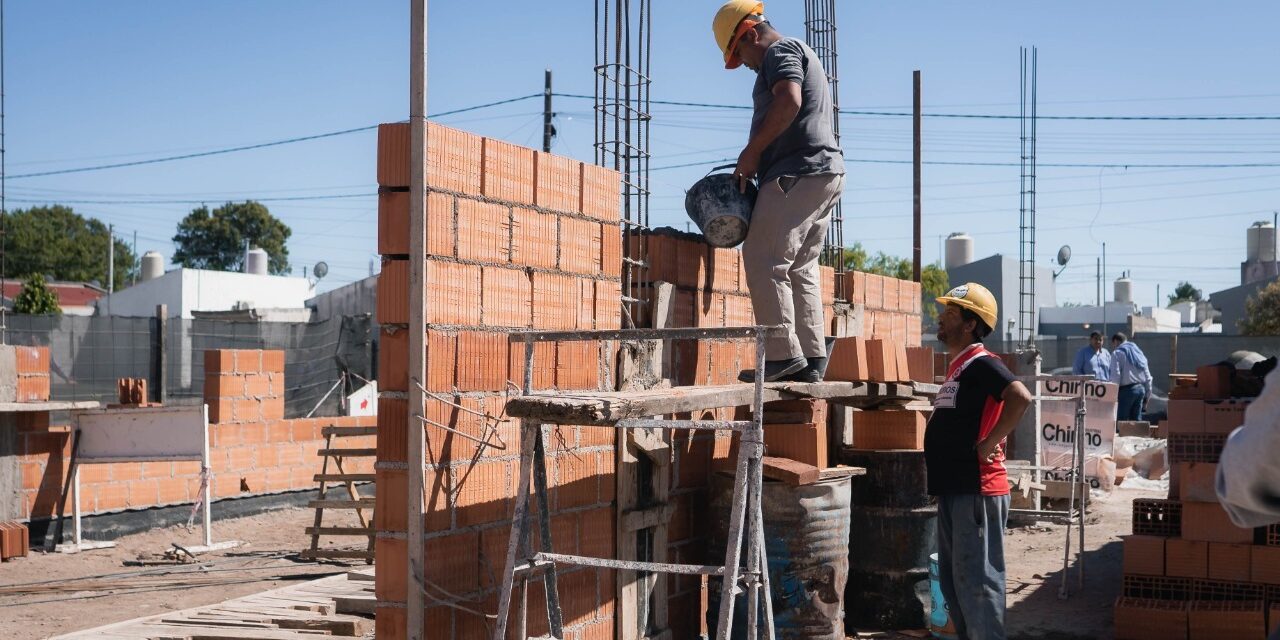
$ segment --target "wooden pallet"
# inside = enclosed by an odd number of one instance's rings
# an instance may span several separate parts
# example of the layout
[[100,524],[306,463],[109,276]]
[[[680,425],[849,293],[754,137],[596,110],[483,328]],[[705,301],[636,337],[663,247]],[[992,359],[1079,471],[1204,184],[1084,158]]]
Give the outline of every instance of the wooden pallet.
[[211,605],[135,619],[54,637],[58,640],[114,640],[150,638],[172,640],[307,640],[319,637],[366,637],[372,634],[375,621],[370,617],[375,601],[373,583],[365,580],[353,580],[344,574],[264,592]]

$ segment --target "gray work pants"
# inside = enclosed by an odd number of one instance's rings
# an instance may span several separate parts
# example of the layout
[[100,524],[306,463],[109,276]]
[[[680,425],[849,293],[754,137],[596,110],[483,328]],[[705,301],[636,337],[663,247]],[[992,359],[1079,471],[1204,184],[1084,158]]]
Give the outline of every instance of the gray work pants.
[[1005,640],[1004,625],[1006,594],[1006,578],[1004,552],[1005,529],[1010,505],[1010,495],[986,496],[978,494],[939,495],[937,524],[940,586],[957,632],[962,639],[981,640]]
[[767,360],[784,360],[800,357],[826,357],[825,330],[820,276],[818,263],[830,221],[830,211],[843,191],[844,175],[787,176],[762,183],[752,214],[751,224],[742,249],[742,256],[756,321],[760,326],[784,325],[791,329],[786,337],[768,339],[765,347]]

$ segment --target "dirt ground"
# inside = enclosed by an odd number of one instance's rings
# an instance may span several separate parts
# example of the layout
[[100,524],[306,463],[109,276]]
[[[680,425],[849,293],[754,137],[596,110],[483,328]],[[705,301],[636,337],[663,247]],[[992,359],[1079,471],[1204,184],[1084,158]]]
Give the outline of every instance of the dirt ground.
[[[1042,523],[1031,526],[1016,526],[1008,531],[1006,539],[1007,597],[1006,629],[1009,640],[1110,640],[1114,637],[1113,606],[1122,586],[1122,537],[1131,533],[1132,503],[1135,498],[1163,498],[1167,492],[1117,487],[1113,492],[1094,500],[1087,516],[1084,560],[1085,570],[1084,586],[1080,587],[1077,560],[1078,533],[1073,530],[1067,599],[1060,599],[1066,531],[1065,525]],[[850,638],[901,639],[927,637],[921,632],[861,633]]]
[[[310,543],[303,528],[312,524],[314,510],[295,508],[242,518],[213,522],[213,541],[238,540],[248,542],[240,547],[200,555],[201,564],[164,567],[125,567],[124,561],[160,555],[174,543],[185,546],[202,544],[202,533],[198,526],[189,533],[182,527],[158,529],[119,538],[116,547],[70,555],[33,552],[27,557],[0,565],[0,633],[6,640],[36,639],[140,617],[209,604],[366,566],[361,560],[352,564],[308,562],[296,559],[295,554]],[[75,591],[75,581],[93,577],[111,581],[110,590]],[[14,596],[3,593],[13,586],[43,583],[58,590]],[[326,517],[325,526],[357,526],[354,513]],[[199,586],[184,584],[183,580],[224,580],[222,584]],[[186,574],[198,566],[207,570]]]
[[[200,544],[199,528],[189,533],[180,527],[154,530],[121,538],[117,547],[71,555],[34,553],[29,557],[0,565],[0,588],[46,582],[59,590],[18,596],[0,593],[0,628],[8,640],[36,639],[113,622],[213,603],[286,585],[291,581],[315,578],[364,566],[362,562],[352,564],[303,562],[292,556],[310,541],[302,532],[312,522],[312,510],[292,509],[214,523],[215,540],[243,540],[250,544],[201,557],[207,572],[177,574],[193,567],[126,567],[124,561],[163,553],[171,544],[190,545]],[[1161,497],[1163,493],[1117,488],[1112,494],[1094,501],[1086,529],[1084,589],[1079,588],[1074,553],[1077,538],[1073,536],[1073,558],[1068,583],[1070,595],[1065,601],[1057,598],[1061,583],[1065,528],[1057,524],[1012,528],[1006,540],[1008,576],[1008,630],[1010,639],[1041,640],[1109,640],[1113,636],[1112,607],[1121,587],[1121,536],[1130,533],[1131,503],[1137,497]],[[74,591],[70,581],[94,577],[112,580],[112,590]],[[182,578],[206,580],[216,576],[228,580],[226,584],[203,586],[183,585]],[[859,638],[903,638],[920,636],[889,634],[859,634]]]

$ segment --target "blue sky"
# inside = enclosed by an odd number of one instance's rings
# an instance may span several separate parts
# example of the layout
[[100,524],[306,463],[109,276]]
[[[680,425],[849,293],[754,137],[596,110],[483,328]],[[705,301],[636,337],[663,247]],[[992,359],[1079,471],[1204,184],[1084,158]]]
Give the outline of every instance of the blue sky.
[[[372,131],[200,159],[36,178],[14,176],[266,142],[402,120],[407,116],[408,2],[388,1],[271,0],[264,2],[95,2],[11,0],[5,6],[8,207],[61,202],[114,225],[121,237],[170,256],[175,224],[197,204],[260,198],[295,231],[288,249],[296,270],[324,259],[332,268],[321,290],[366,276],[376,248],[375,135]],[[1278,4],[1261,2],[1189,2],[961,3],[939,2],[838,2],[841,106],[846,109],[905,111],[911,103],[911,71],[922,69],[925,113],[1017,114],[1019,45],[1038,45],[1040,115],[1280,115]],[[1059,280],[1059,300],[1093,303],[1095,259],[1106,241],[1110,276],[1132,270],[1137,301],[1147,306],[1185,279],[1210,292],[1237,284],[1247,226],[1280,208],[1280,122],[1042,121],[1039,126],[1039,163],[1122,166],[1040,167],[1038,261],[1047,265],[1061,244],[1071,244],[1076,256]],[[557,92],[591,94],[593,85],[593,2],[540,3],[474,0],[431,3],[429,110],[435,113],[538,92],[545,68],[553,69]],[[1018,254],[1018,121],[925,118],[925,162],[990,162],[1012,166],[927,165],[924,169],[925,260],[939,259],[940,238],[956,230],[974,235],[977,255]],[[911,124],[908,118],[845,115],[841,125],[850,174],[844,200],[846,242],[910,256],[911,165],[864,162],[911,159]],[[654,99],[748,105],[753,73],[722,70],[708,24],[719,2],[654,0]],[[652,135],[654,168],[737,156],[750,117],[746,111],[669,106],[655,108]],[[540,99],[442,118],[441,122],[522,144],[540,145]],[[556,98],[557,153],[591,161],[593,136],[590,100]],[[684,227],[683,190],[710,167],[654,170],[652,223]],[[802,1],[767,2],[767,12],[781,31],[803,37]],[[1273,164],[1234,168],[1141,168],[1130,164]]]

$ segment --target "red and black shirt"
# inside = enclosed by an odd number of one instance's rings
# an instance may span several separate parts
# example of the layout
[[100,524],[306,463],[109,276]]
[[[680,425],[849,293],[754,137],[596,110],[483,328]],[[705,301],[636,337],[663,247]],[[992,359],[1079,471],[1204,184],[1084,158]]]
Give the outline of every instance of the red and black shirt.
[[992,463],[980,462],[977,453],[977,443],[991,432],[999,418],[1003,407],[1002,393],[1015,378],[1003,363],[979,344],[974,344],[964,350],[949,366],[947,379],[934,402],[934,411],[926,427],[925,452],[928,491],[930,495],[974,494],[989,495],[1003,495],[1010,492],[1002,452]]

